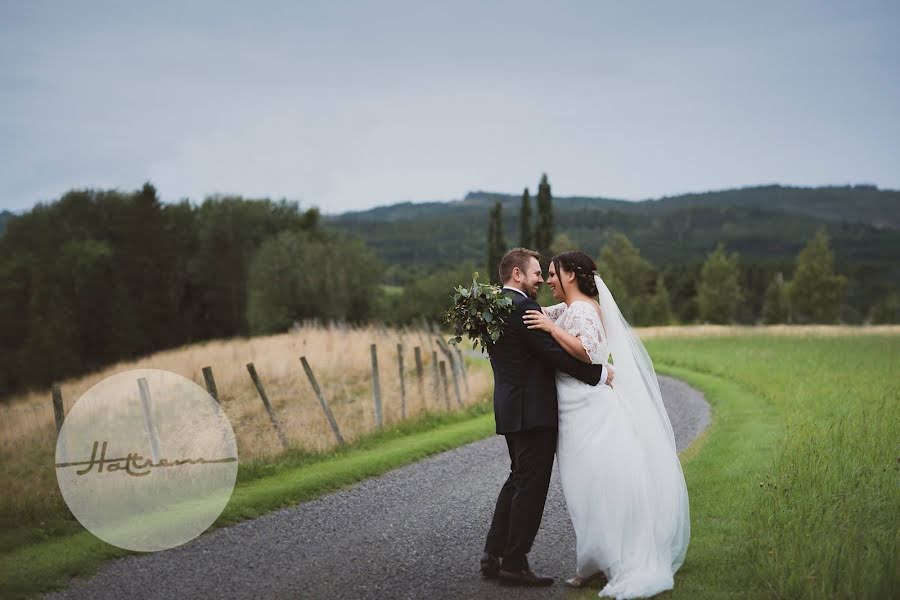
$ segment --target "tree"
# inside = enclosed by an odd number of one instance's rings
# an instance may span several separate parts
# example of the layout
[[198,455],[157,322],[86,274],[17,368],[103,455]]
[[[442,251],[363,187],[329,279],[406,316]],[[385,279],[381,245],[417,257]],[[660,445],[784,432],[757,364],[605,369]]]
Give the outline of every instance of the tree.
[[877,324],[900,323],[900,295],[896,291],[890,292],[875,303],[870,310],[869,321],[873,324]]
[[334,237],[322,237],[303,231],[285,231],[263,242],[250,263],[247,296],[247,318],[252,334],[264,334],[286,330],[294,321],[311,318],[352,320],[356,322],[368,320],[374,312],[377,296],[374,292],[382,273],[381,265],[361,242]]
[[506,251],[506,243],[503,230],[502,205],[498,200],[489,213],[489,218],[487,248],[487,267],[491,283],[499,284],[499,264]]
[[553,213],[551,188],[548,182],[547,175],[543,174],[538,188],[537,199],[537,220],[534,237],[535,249],[545,258],[541,265],[546,267],[549,261],[551,248],[554,238],[554,217]]
[[655,291],[649,300],[645,317],[647,324],[658,325],[667,325],[673,322],[673,316],[669,298],[669,294],[661,274],[656,281]]
[[846,280],[843,276],[834,274],[834,259],[829,247],[828,238],[823,230],[819,230],[797,256],[795,274],[790,286],[791,319],[798,323],[835,323],[839,318]]
[[[462,264],[449,266],[432,270],[420,277],[415,278],[404,288],[396,303],[396,310],[389,320],[401,323],[417,323],[423,319],[427,322],[441,323],[445,312],[451,306],[455,285],[471,286],[473,272],[480,270],[473,264]],[[479,280],[484,280],[480,275]]]
[[710,254],[701,271],[700,282],[698,286],[698,306],[700,319],[705,322],[718,323],[730,323],[734,321],[737,309],[742,297],[739,278],[738,256],[736,252],[729,257],[725,251],[724,244],[720,242],[715,251]]
[[126,288],[132,295],[130,310],[141,316],[135,321],[136,329],[131,351],[140,354],[175,344],[178,338],[175,300],[173,294],[176,260],[173,250],[176,242],[168,226],[167,218],[155,187],[149,182],[145,182],[140,190],[127,200],[127,217],[122,234],[122,243],[117,253],[118,268]]
[[647,324],[647,308],[655,276],[653,266],[641,256],[639,251],[624,234],[616,233],[602,247],[598,261],[598,271],[612,294],[624,316],[632,323],[638,325]]
[[238,196],[209,196],[199,208],[196,219],[196,251],[193,258],[197,289],[197,304],[204,328],[200,333],[203,337],[245,335],[250,331],[247,316],[248,269],[250,262],[262,243],[283,230],[315,232],[319,213],[310,210],[300,213],[296,203],[251,200]]
[[199,208],[187,201],[163,205],[154,186],[148,182],[136,191],[73,190],[8,221],[0,241],[0,354],[8,359],[0,365],[0,396],[76,375],[145,353],[205,339],[250,333],[246,320],[247,266],[257,248],[266,239],[283,230],[307,230],[312,237],[319,236],[317,211],[299,212],[296,203],[246,200],[240,197],[207,199]]
[[762,309],[762,321],[767,324],[784,323],[788,321],[790,310],[789,306],[788,287],[784,281],[782,273],[778,272],[775,276],[770,284],[765,291]]
[[668,283],[666,287],[668,292],[673,313],[673,319],[683,323],[695,322],[697,318],[697,311],[696,302],[699,274],[702,264],[695,263],[687,264],[670,264],[664,268],[664,278]]
[[548,259],[558,254],[576,249],[578,247],[570,237],[563,233],[559,233],[555,235],[553,242],[550,247]]
[[520,211],[520,218],[519,223],[520,227],[519,242],[520,247],[527,248],[531,248],[533,236],[531,221],[531,206],[528,188],[526,187],[523,193]]

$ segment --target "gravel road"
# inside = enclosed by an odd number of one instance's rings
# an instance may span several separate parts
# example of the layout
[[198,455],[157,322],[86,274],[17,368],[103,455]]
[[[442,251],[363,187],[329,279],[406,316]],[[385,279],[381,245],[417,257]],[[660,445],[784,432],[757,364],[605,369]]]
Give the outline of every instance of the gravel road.
[[[562,580],[574,574],[574,535],[569,521],[555,466],[541,528],[528,560],[537,573],[557,577],[555,586],[541,589],[505,588],[479,578],[478,563],[496,496],[509,470],[509,461],[503,436],[495,436],[412,464],[358,484],[352,488],[209,533],[173,550],[125,557],[104,564],[94,577],[72,579],[67,589],[44,598],[381,598],[564,598]],[[660,376],[664,399],[680,451],[710,423],[710,409],[700,393],[679,381]]]

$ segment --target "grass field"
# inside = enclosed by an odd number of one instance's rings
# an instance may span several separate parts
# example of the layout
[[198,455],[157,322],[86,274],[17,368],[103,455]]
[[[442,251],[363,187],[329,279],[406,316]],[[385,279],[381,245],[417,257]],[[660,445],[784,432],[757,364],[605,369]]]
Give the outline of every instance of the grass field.
[[705,337],[683,336],[648,340],[648,349],[660,371],[683,379],[704,391],[713,406],[713,426],[683,459],[692,506],[692,539],[686,562],[669,597],[700,598],[747,597],[800,598],[889,598],[900,590],[900,451],[900,380],[896,377],[900,358],[900,336],[893,334],[864,335],[828,332],[818,335],[753,335]]

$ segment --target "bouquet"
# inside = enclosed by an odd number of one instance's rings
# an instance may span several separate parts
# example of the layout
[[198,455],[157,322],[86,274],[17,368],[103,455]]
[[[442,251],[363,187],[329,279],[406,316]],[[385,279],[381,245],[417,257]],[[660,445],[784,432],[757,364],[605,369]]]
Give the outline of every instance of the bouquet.
[[503,293],[499,286],[478,282],[478,272],[473,275],[471,288],[456,285],[452,306],[446,311],[444,321],[454,328],[455,337],[450,339],[447,343],[458,344],[462,342],[464,333],[473,343],[474,350],[480,343],[483,351],[499,340],[504,322],[504,318],[513,311],[513,300]]

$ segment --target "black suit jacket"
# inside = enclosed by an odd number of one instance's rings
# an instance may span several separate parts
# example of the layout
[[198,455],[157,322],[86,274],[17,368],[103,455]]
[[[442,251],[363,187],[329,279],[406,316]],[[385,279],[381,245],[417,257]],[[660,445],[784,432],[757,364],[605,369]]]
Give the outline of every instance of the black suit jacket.
[[557,369],[567,373],[584,382],[593,385],[599,383],[603,366],[585,363],[571,356],[545,331],[527,328],[522,318],[527,309],[541,310],[540,305],[534,300],[514,291],[503,290],[513,298],[514,310],[506,317],[501,337],[488,350],[494,375],[494,393],[493,400],[497,434],[501,434],[540,428],[558,428],[558,411],[555,378]]

